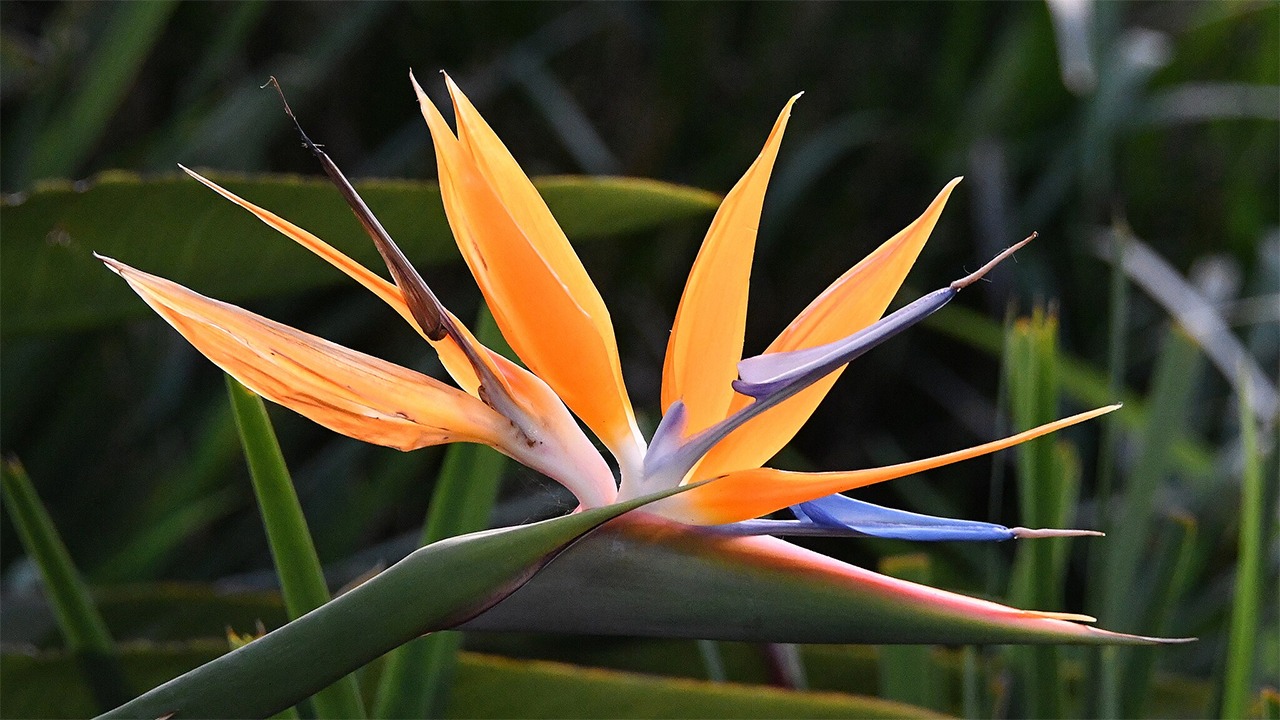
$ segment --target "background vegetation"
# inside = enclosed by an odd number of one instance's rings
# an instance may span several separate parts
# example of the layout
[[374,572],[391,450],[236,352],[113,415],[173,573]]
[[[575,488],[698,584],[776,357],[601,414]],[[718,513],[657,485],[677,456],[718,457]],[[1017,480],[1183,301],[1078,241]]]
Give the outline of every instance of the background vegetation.
[[[1060,652],[1048,660],[1054,683],[1019,674],[1019,656],[988,650],[907,655],[828,647],[804,654],[810,687],[882,696],[967,715],[1088,714],[1204,716],[1221,710],[1230,623],[1241,596],[1261,601],[1261,618],[1249,626],[1247,699],[1256,713],[1260,687],[1277,684],[1276,366],[1280,359],[1280,11],[1274,3],[1062,3],[681,4],[299,3],[4,3],[0,53],[0,185],[4,192],[0,445],[24,464],[75,562],[96,591],[115,639],[187,645],[134,645],[130,672],[156,682],[217,648],[225,625],[242,632],[282,619],[271,561],[220,374],[89,260],[86,251],[109,247],[119,258],[210,293],[234,285],[253,310],[350,346],[430,372],[430,352],[372,298],[261,228],[214,213],[192,182],[169,182],[177,164],[243,173],[252,198],[347,248],[365,242],[333,191],[259,176],[264,173],[318,174],[272,94],[258,87],[274,73],[308,131],[354,177],[431,180],[435,162],[405,74],[412,67],[440,103],[439,68],[456,78],[530,174],[629,175],[724,193],[752,160],[786,98],[803,89],[769,193],[753,277],[747,351],[758,350],[834,277],[915,217],[950,177],[966,176],[901,298],[939,286],[1034,229],[1043,238],[929,325],[860,359],[777,464],[795,468],[846,469],[969,446],[1036,417],[1122,399],[1130,403],[1118,416],[1029,451],[896,482],[859,497],[910,509],[1018,524],[1037,518],[1108,530],[1109,539],[1054,546],[1053,571],[1013,550],[846,541],[818,546],[851,562],[929,576],[936,585],[1044,606],[1097,615],[1112,630],[1199,636],[1195,645],[1132,653]],[[662,351],[683,281],[709,217],[704,196],[602,198],[569,188],[563,218],[613,313],[629,387],[646,426],[655,424]],[[444,458],[438,450],[405,455],[339,438],[285,412],[272,412],[321,559],[335,588],[414,547]],[[635,695],[585,685],[593,674],[465,656],[450,714],[671,714],[688,687],[616,675]],[[13,683],[75,671],[56,655],[30,653],[62,642],[38,592],[39,578],[7,516],[0,527],[5,716],[85,713],[72,692],[23,706]],[[406,238],[430,283],[460,317],[476,316],[479,296],[443,232],[438,202],[422,184],[377,183],[391,234]],[[475,636],[467,644],[499,654],[696,677],[709,673],[692,643]],[[567,499],[533,472],[507,464],[491,522],[502,525],[563,511]],[[740,646],[720,648],[731,680],[766,681],[766,652]],[[818,706],[774,710],[763,690],[736,705],[696,705],[707,714],[819,714]],[[546,702],[492,709],[484,682],[539,688]],[[1241,528],[1259,516],[1258,547],[1240,554]],[[1262,494],[1241,510],[1241,477],[1258,476]],[[948,677],[940,693],[903,677]],[[1069,691],[1057,700],[1036,695],[1055,683]],[[1250,447],[1242,417],[1261,433]]]

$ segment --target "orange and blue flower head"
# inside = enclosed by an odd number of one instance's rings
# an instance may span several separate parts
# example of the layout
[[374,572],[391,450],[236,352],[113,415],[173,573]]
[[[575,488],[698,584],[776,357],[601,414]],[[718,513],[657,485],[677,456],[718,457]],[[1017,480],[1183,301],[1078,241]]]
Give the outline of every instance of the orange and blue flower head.
[[[639,428],[622,374],[614,328],[604,301],[547,206],[494,131],[446,75],[456,121],[456,132],[410,76],[434,144],[444,208],[459,249],[519,364],[485,347],[444,307],[325,152],[302,136],[340,189],[387,264],[392,280],[383,279],[314,235],[184,168],[185,172],[338,268],[391,306],[431,344],[456,386],[307,334],[110,259],[102,260],[210,360],[255,392],[345,436],[406,451],[451,442],[484,443],[567,487],[585,509],[688,485],[687,489],[633,511],[636,527],[660,523],[738,556],[753,553],[826,568],[830,563],[769,535],[854,535],[910,540],[990,540],[1097,533],[1019,528],[898,511],[846,497],[842,492],[998,451],[1117,409],[1112,405],[1069,417],[994,442],[896,466],[802,474],[763,467],[807,421],[849,362],[931,314],[1027,241],[1017,244],[976,272],[885,315],[960,179],[948,183],[920,216],[832,283],[757,356],[743,358],[749,275],[765,192],[796,96],[786,103],[762,150],[716,212],[684,287],[666,350],[661,386],[662,420],[647,442]],[[1047,633],[1069,641],[1094,634],[1121,637],[1068,622],[1086,617],[1027,612],[833,565],[829,572],[975,614],[1043,624]],[[583,430],[584,425],[613,458],[610,464]],[[765,517],[789,510],[792,520]]]

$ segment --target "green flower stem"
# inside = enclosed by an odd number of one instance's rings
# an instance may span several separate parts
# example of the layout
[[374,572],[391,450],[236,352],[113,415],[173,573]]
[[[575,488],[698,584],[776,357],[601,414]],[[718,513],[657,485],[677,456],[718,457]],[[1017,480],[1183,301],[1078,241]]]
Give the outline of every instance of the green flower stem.
[[15,459],[5,459],[1,472],[4,501],[24,548],[38,568],[46,594],[68,648],[77,656],[96,701],[103,707],[111,707],[128,697],[125,680],[117,659],[113,639],[67,549],[39,498],[30,479],[21,463]]
[[1223,683],[1221,718],[1244,718],[1251,693],[1252,670],[1259,629],[1259,599],[1264,581],[1261,572],[1263,551],[1262,524],[1266,510],[1263,499],[1262,462],[1247,381],[1239,391],[1239,417],[1243,463],[1238,561],[1225,675]]
[[388,651],[425,633],[453,626],[481,612],[515,591],[564,548],[600,525],[632,509],[687,487],[541,522],[447,539],[418,550],[387,570],[323,606],[250,643],[166,683],[102,717],[107,718],[206,717],[239,718],[264,717],[295,704]]
[[[227,387],[277,573],[280,580],[285,607],[290,619],[295,619],[328,602],[330,597],[319,560],[288,470],[262,400],[228,375]],[[364,718],[365,713],[357,682],[353,675],[341,679],[331,687],[320,689],[311,700],[319,718]]]

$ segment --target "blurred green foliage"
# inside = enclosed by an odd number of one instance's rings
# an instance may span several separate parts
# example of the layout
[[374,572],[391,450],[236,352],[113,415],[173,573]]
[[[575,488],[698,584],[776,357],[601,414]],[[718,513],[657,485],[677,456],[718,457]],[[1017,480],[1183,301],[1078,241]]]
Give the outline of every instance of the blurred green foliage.
[[[439,103],[444,89],[430,71],[445,68],[464,88],[530,174],[636,175],[724,193],[753,159],[785,98],[802,90],[770,189],[753,281],[747,352],[757,351],[839,273],[915,217],[950,177],[967,176],[907,284],[931,289],[1034,229],[1043,237],[938,322],[862,357],[777,464],[803,469],[851,468],[941,452],[988,439],[1004,425],[998,317],[1055,301],[1064,412],[1107,390],[1138,398],[1149,416],[1119,419],[1100,459],[1097,426],[1063,434],[1083,462],[1074,523],[1111,531],[1111,538],[1071,544],[1063,608],[1097,614],[1118,630],[1200,636],[1200,643],[1117,660],[1063,651],[1061,673],[1084,673],[1081,715],[1112,709],[1170,715],[1168,672],[1215,686],[1222,680],[1237,547],[1242,442],[1231,372],[1200,357],[1206,337],[1147,289],[1170,268],[1229,330],[1272,389],[1252,387],[1265,508],[1276,507],[1274,374],[1280,352],[1280,7],[1273,3],[835,3],[663,4],[5,2],[0,30],[0,181],[6,207],[0,231],[5,283],[0,372],[0,450],[20,456],[79,568],[97,586],[181,580],[256,591],[275,587],[267,548],[217,371],[154,318],[75,331],[15,314],[13,277],[55,302],[87,291],[76,277],[26,268],[64,245],[68,228],[18,222],[42,180],[72,181],[49,192],[78,193],[103,170],[170,176],[177,164],[237,172],[318,174],[264,80],[277,75],[306,128],[354,178],[432,180],[434,159],[406,77],[412,67]],[[431,449],[407,455],[359,444],[273,410],[305,512],[332,583],[338,586],[414,547],[443,453]],[[709,214],[673,213],[579,247],[614,316],[628,382],[643,424],[656,423],[657,380],[671,316]],[[249,222],[221,243],[213,226],[181,227],[184,211],[137,192],[91,206],[127,263],[172,251],[193,288],[211,293],[237,276],[224,260],[261,245],[264,259],[243,261],[245,277],[323,276],[328,269]],[[400,319],[336,275],[256,294],[249,306],[277,320],[427,372],[439,367]],[[1017,524],[1022,512],[1011,454],[1008,478],[992,485],[992,464],[975,462],[859,495],[918,510]],[[0,529],[4,643],[58,644],[22,611],[38,581],[8,521]],[[1012,551],[928,546],[932,582],[970,592],[1007,587]],[[1263,598],[1251,688],[1280,676],[1275,513],[1261,527]],[[479,294],[443,237],[423,223],[423,273],[456,315],[474,318]],[[567,509],[566,496],[530,470],[509,470],[492,521],[507,524]],[[981,694],[983,713],[1021,715],[1027,690],[997,668]],[[822,550],[871,567],[879,557],[922,550],[895,542],[819,542]],[[345,248],[364,242],[333,193],[327,228],[323,237]],[[1112,273],[1116,237],[1151,248],[1165,265],[1134,263]],[[119,640],[165,637],[138,615],[110,628]],[[1112,696],[1120,664],[1153,699]],[[1189,717],[1214,712],[1212,696],[1178,696]],[[422,218],[440,218],[438,201],[423,193]],[[402,234],[413,234],[412,200],[403,200]]]

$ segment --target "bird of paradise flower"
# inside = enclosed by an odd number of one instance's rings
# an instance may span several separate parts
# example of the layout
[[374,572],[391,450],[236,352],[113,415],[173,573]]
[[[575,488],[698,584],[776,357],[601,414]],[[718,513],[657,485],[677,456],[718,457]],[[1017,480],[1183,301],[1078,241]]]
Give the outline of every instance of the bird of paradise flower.
[[[622,376],[613,326],[602,298],[548,208],[500,140],[456,85],[445,77],[454,106],[457,134],[410,75],[434,143],[444,206],[459,248],[499,327],[527,369],[484,347],[439,301],[327,154],[303,135],[303,140],[341,190],[388,266],[391,283],[308,232],[183,167],[188,174],[332,264],[383,300],[431,343],[457,387],[288,327],[108,258],[102,260],[204,355],[253,391],[346,436],[406,451],[454,441],[486,444],[566,486],[586,510],[685,485],[688,489],[629,512],[579,542],[508,597],[467,619],[463,627],[804,642],[1151,642],[1156,640],[1094,629],[1086,616],[1018,609],[886,577],[816,554],[777,538],[781,535],[851,535],[917,540],[997,540],[1097,533],[1017,528],[908,513],[861,502],[838,493],[988,454],[1110,412],[1118,405],[1095,409],[985,444],[914,462],[842,472],[796,473],[762,467],[803,425],[850,361],[937,310],[1027,241],[1012,247],[977,271],[884,316],[960,178],[947,184],[921,216],[841,276],[789,324],[760,356],[742,358],[751,259],[764,195],[795,97],[785,105],[760,154],[717,211],[688,278],[667,346],[662,379],[662,420],[647,443],[639,429]],[[614,458],[617,476],[578,423],[590,429]],[[794,520],[763,518],[788,507]]]

